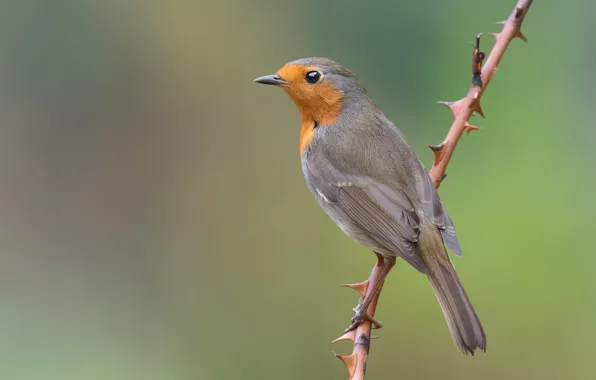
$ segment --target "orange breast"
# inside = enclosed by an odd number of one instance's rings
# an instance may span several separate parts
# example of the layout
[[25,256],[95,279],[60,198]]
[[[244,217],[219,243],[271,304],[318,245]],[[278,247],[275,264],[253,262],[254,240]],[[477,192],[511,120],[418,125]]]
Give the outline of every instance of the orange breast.
[[314,128],[314,120],[304,120],[303,118],[300,134],[299,147],[300,145],[300,155],[302,156],[306,148],[311,144],[313,140],[315,135]]
[[339,91],[329,86],[320,86],[316,95],[311,97],[306,101],[291,94],[290,95],[294,100],[297,105],[301,115],[300,150],[301,157],[305,150],[313,141],[315,134],[315,125],[325,128],[334,124],[339,116],[342,106],[342,93]]

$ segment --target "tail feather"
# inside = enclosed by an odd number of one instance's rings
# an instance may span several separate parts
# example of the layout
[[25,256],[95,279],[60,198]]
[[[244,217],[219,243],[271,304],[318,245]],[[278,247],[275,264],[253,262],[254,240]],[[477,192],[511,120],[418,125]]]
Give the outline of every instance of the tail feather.
[[479,319],[450,260],[441,236],[435,226],[427,220],[423,220],[421,227],[419,251],[427,267],[426,272],[444,314],[454,342],[463,353],[472,354],[478,349],[486,352],[486,335]]
[[429,270],[428,274],[431,284],[439,302],[450,330],[453,339],[455,343],[462,352],[473,354],[476,348],[486,352],[486,336],[481,323],[454,269],[452,268],[445,268],[439,264],[438,267]]

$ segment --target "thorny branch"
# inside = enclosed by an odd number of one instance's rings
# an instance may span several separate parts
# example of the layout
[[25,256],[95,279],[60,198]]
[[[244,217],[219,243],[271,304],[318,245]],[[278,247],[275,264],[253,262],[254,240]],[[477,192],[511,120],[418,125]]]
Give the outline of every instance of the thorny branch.
[[[469,124],[469,120],[474,112],[484,117],[480,104],[480,100],[508,46],[513,39],[518,37],[524,41],[528,41],[521,31],[522,23],[533,0],[518,0],[515,8],[507,20],[499,22],[504,27],[500,33],[491,33],[496,42],[484,66],[481,65],[485,54],[479,50],[480,35],[477,36],[473,59],[473,83],[466,96],[455,102],[439,102],[449,107],[453,113],[454,120],[445,139],[441,144],[429,147],[434,151],[435,159],[430,174],[433,184],[438,188],[445,176],[445,172],[456,145],[464,131],[470,132],[479,128]],[[477,76],[477,69],[481,69],[480,77]]]
[[[484,117],[480,104],[480,100],[500,62],[510,42],[517,37],[527,42],[526,38],[521,31],[521,25],[531,5],[534,0],[518,0],[513,12],[505,21],[497,22],[504,27],[499,33],[490,33],[496,41],[484,65],[485,52],[480,51],[480,40],[481,34],[477,35],[473,53],[472,78],[472,84],[466,96],[455,102],[438,102],[449,107],[453,114],[454,120],[445,139],[441,144],[434,146],[429,146],[433,151],[435,157],[433,166],[429,174],[437,189],[446,175],[446,169],[455,148],[464,131],[468,133],[479,128],[469,124],[469,120],[474,112]],[[364,380],[367,365],[371,336],[371,322],[366,321],[357,328],[336,339],[333,343],[344,340],[352,340],[354,344],[352,354],[345,356],[336,355],[347,367],[350,380]],[[345,285],[358,291],[363,298],[372,287],[368,285],[378,281],[383,262],[383,257],[377,254],[377,261],[368,280],[362,283]],[[370,304],[368,311],[369,316],[374,317],[380,291]]]

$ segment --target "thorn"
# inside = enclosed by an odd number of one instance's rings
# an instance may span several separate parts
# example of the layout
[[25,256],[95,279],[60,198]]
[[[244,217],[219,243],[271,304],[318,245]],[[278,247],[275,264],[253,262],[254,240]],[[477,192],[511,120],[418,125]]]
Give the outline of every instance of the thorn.
[[438,101],[437,103],[447,107],[450,108],[457,102],[447,101]]
[[373,340],[375,339],[379,339],[379,336],[371,336],[370,339]]
[[496,40],[494,41],[498,41],[500,36],[500,33],[494,33],[490,32],[489,34]]
[[440,181],[441,182],[447,177],[447,173],[445,172],[442,177]]
[[331,342],[331,344],[333,344],[341,341],[350,340],[354,341],[355,339],[355,330],[353,330],[345,334]]
[[472,124],[466,123],[464,127],[465,130],[468,134],[473,131],[481,129],[479,127],[471,125]]
[[473,109],[473,112],[475,112],[479,114],[482,118],[485,118],[485,116],[481,107],[480,102],[479,95],[479,91],[475,92],[473,97],[473,101],[470,103],[469,108]]
[[345,284],[341,286],[353,289],[359,292],[362,297],[363,297],[367,294],[366,293],[368,286],[368,280],[365,281],[360,283],[350,284]]
[[444,143],[440,143],[442,144],[434,145],[428,145],[429,148],[434,152],[440,152],[442,149],[444,145]]
[[442,144],[434,145],[428,145],[429,148],[433,151],[434,157],[434,161],[433,165],[436,166],[440,161],[442,154],[442,150],[444,146],[444,142],[440,143]]
[[448,107],[452,112],[454,120],[456,118],[459,111],[459,109],[461,102],[465,99],[461,99],[455,102],[451,101],[438,101],[437,103]]
[[485,116],[481,107],[480,102],[479,100],[474,102],[474,112],[478,113],[482,118],[485,118]]
[[334,352],[335,356],[345,364],[348,370],[351,379],[354,375],[354,374],[356,367],[357,361],[356,354],[352,354],[347,356],[343,356],[339,355]]
[[525,42],[527,43],[528,42],[527,37],[520,31],[522,30],[518,30],[516,33],[515,37],[517,37],[521,39]]
[[502,20],[504,21],[499,21],[494,24],[498,25],[505,25],[507,21],[508,20]]

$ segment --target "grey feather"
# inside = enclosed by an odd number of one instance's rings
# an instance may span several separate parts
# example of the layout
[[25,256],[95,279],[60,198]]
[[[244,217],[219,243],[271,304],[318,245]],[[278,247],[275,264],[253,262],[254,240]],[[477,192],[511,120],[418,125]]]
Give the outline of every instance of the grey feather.
[[429,216],[434,225],[440,230],[443,239],[446,245],[454,254],[461,255],[461,248],[456,234],[455,227],[452,221],[440,199],[437,191],[431,181],[429,176],[425,176],[419,184],[418,194],[422,203],[425,214]]
[[405,193],[398,189],[394,189],[368,178],[341,173],[328,163],[316,166],[307,160],[304,164],[304,170],[307,181],[319,197],[321,205],[347,235],[362,244],[380,253],[390,256],[400,256],[414,267],[424,273],[426,268],[417,251],[416,244],[419,233],[419,219],[411,202]]

